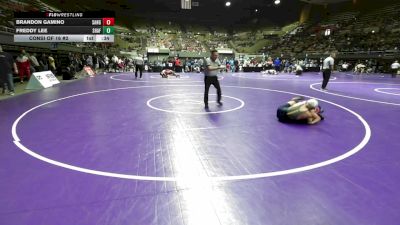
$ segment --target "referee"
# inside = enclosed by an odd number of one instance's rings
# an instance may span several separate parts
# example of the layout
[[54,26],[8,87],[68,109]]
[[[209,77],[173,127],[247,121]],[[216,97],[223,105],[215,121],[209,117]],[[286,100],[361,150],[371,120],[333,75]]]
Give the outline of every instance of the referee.
[[218,58],[219,54],[218,54],[217,50],[213,50],[212,49],[210,58],[207,58],[205,62],[205,66],[204,75],[205,73],[204,81],[205,85],[204,100],[205,108],[208,109],[208,95],[211,84],[217,89],[217,102],[220,106],[222,105],[221,98],[221,90],[217,75],[220,70],[225,68],[225,67],[221,65],[221,63]]
[[336,57],[336,53],[334,52],[332,52],[328,57],[324,59],[323,64],[322,71],[323,69],[323,80],[321,90],[326,91],[327,91],[326,87],[328,83],[332,72],[334,68],[334,58]]
[[142,55],[138,55],[135,59],[135,79],[137,79],[138,74],[138,70],[140,73],[140,79],[142,79],[142,74],[144,67],[144,60]]

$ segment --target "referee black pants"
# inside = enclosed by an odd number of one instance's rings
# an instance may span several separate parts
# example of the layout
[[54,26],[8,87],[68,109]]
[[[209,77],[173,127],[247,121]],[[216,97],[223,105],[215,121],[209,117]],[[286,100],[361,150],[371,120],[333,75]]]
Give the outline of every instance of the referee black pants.
[[204,79],[205,86],[204,99],[204,104],[207,105],[208,105],[208,95],[210,86],[213,85],[217,90],[217,102],[220,102],[221,100],[221,90],[219,82],[217,76],[205,76]]
[[322,89],[325,89],[329,81],[331,74],[331,70],[329,69],[324,69],[323,72],[323,76]]
[[396,78],[398,70],[399,69],[392,69],[392,78]]
[[140,71],[140,78],[142,78],[143,65],[136,65],[135,76],[136,79],[137,77],[137,72]]

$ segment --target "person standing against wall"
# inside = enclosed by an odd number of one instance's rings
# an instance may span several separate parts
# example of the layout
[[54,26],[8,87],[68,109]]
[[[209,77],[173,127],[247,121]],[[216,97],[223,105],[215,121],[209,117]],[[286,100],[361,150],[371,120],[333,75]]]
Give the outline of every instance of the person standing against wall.
[[13,59],[13,57],[8,53],[4,52],[0,44],[0,85],[3,89],[2,91],[4,94],[5,90],[5,83],[7,86],[9,96],[10,95],[14,95],[14,85],[13,81],[12,68],[17,75],[18,71],[17,66]]

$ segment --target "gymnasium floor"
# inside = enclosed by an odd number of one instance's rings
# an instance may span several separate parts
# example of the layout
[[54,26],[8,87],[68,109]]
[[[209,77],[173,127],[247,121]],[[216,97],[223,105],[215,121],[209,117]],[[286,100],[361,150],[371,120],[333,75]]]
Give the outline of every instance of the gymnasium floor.
[[[224,106],[218,107],[215,101],[215,88],[210,88],[210,109],[206,112],[202,102],[204,85],[202,74],[182,74],[182,78],[161,79],[157,73],[144,73],[144,78],[135,80],[132,73],[101,75],[0,101],[0,225],[38,224],[59,225],[182,225],[246,224],[253,225],[318,225],[373,225],[394,225],[400,222],[400,79],[380,74],[362,76],[345,73],[334,73],[326,93],[319,90],[322,74],[306,73],[301,77],[285,74],[267,76],[257,73],[222,74],[221,79]],[[313,126],[278,123],[276,119],[276,108],[296,95],[318,98],[325,111],[325,120]]]

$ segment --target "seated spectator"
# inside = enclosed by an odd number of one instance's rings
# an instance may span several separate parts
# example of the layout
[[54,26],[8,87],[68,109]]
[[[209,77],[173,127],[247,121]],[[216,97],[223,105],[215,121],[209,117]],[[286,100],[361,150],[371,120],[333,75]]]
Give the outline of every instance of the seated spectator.
[[75,74],[76,72],[75,67],[72,63],[64,69],[62,69],[62,74],[63,80],[67,80],[76,79]]
[[295,67],[295,75],[299,76],[302,75],[303,69],[299,64],[296,64]]
[[268,59],[265,66],[266,66],[266,70],[273,69],[273,62],[271,57],[268,57]]
[[290,73],[292,69],[291,68],[291,64],[289,60],[286,60],[284,66],[284,72],[286,73]]

